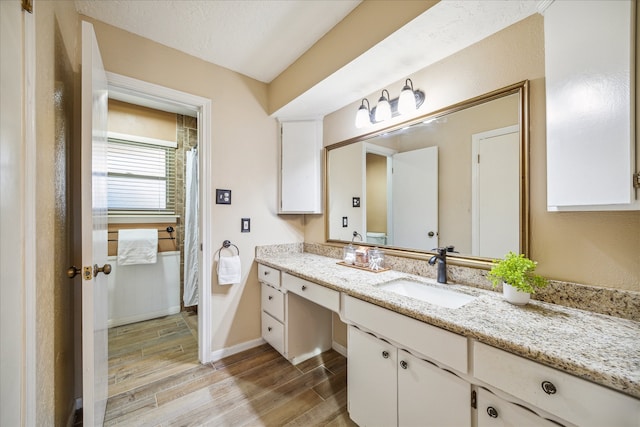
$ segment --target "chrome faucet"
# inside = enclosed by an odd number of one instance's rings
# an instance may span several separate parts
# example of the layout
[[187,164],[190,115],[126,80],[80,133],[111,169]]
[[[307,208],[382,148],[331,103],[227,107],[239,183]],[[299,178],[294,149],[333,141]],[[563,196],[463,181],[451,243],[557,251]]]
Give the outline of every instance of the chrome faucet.
[[438,253],[432,257],[428,261],[429,265],[433,265],[437,262],[437,283],[447,284],[447,276],[446,257],[448,252],[456,253],[454,246],[447,246],[445,247],[434,248],[433,250]]

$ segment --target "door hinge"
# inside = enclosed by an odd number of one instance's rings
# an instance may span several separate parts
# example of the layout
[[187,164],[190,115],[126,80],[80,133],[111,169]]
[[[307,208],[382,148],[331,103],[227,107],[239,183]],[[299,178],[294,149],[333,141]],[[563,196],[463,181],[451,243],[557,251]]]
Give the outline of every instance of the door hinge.
[[638,173],[633,174],[633,187],[636,188],[640,188],[640,172]]
[[33,4],[32,0],[21,0],[22,10],[31,13],[33,13]]
[[477,409],[477,394],[475,390],[474,389],[471,393],[471,407],[475,409]]

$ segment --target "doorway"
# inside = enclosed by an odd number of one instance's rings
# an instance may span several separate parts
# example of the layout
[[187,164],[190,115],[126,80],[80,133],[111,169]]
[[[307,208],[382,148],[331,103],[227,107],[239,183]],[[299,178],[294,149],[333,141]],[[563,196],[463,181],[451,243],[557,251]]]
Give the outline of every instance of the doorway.
[[113,73],[107,73],[109,98],[136,105],[195,118],[197,123],[196,142],[198,149],[198,156],[199,188],[197,193],[199,201],[198,218],[199,242],[202,250],[197,251],[198,281],[199,285],[197,293],[198,307],[197,326],[198,358],[201,363],[206,363],[212,360],[210,334],[211,328],[210,304],[211,306],[210,281],[211,263],[213,251],[209,244],[212,240],[210,222],[202,218],[210,218],[209,200],[211,176],[209,157],[210,149],[209,145],[211,130],[211,100]]

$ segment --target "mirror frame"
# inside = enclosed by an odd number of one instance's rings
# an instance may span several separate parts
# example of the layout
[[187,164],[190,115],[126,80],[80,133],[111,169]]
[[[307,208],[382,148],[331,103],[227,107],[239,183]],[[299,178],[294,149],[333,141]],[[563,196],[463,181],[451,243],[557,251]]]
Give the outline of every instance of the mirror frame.
[[[362,141],[430,119],[435,119],[503,97],[514,94],[519,94],[520,162],[519,160],[520,180],[519,209],[520,215],[520,253],[529,256],[530,212],[529,197],[530,187],[529,146],[530,142],[529,131],[529,80],[511,85],[411,119],[400,123],[327,146],[324,150],[325,190],[325,244],[333,246],[342,246],[351,242],[337,239],[331,239],[329,235],[329,187],[328,164],[329,151],[354,143]],[[456,254],[447,255],[449,264],[485,269],[490,269],[493,263],[493,258]],[[425,260],[433,256],[435,252],[418,250],[384,245],[380,246],[388,255]],[[377,246],[362,241],[361,246]]]

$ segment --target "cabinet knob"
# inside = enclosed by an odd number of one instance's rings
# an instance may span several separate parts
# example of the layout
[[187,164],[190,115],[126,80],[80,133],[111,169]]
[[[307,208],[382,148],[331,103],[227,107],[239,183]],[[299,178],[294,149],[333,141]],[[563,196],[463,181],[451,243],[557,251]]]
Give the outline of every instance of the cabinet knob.
[[272,300],[273,298],[273,296],[269,295],[268,298],[268,300]]
[[383,351],[382,353],[382,357],[386,359],[387,358],[389,358],[389,352],[387,351]]
[[302,291],[306,290],[307,287],[304,285],[302,285],[302,289],[301,287]]
[[490,406],[488,407],[487,408],[487,414],[492,418],[497,418],[498,416],[498,412],[494,407]]
[[402,369],[407,369],[408,367],[408,363],[404,360],[400,362],[400,365]]
[[557,391],[557,390],[554,384],[548,381],[543,381],[541,384],[541,386],[543,390],[546,394],[551,395],[555,394]]
[[268,327],[267,330],[270,332],[272,329],[272,327]]
[[270,272],[268,271],[264,271],[263,275],[264,274],[266,276],[270,274]]

